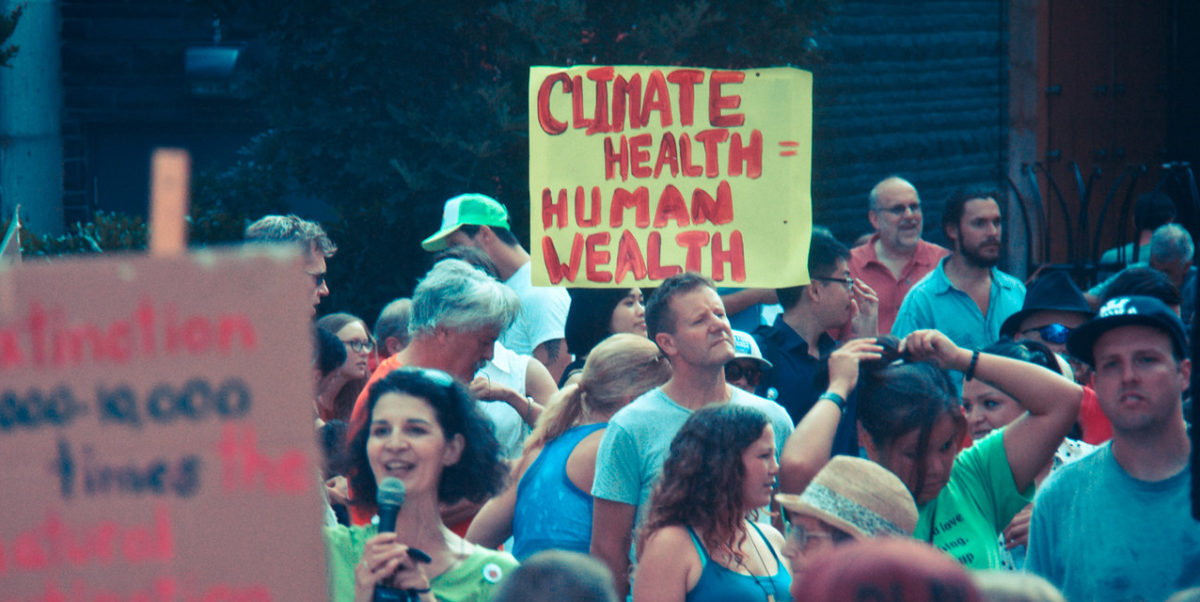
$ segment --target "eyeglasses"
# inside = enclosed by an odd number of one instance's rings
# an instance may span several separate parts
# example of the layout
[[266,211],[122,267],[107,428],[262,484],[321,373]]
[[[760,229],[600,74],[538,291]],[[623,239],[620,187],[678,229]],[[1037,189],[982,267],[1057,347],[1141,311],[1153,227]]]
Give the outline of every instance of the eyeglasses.
[[374,341],[367,339],[354,339],[352,340],[344,340],[342,341],[347,347],[356,352],[362,353],[371,351],[374,349],[375,345]]
[[748,363],[744,365],[736,360],[733,360],[726,363],[724,367],[726,381],[733,382],[745,377],[747,381],[752,384],[757,384],[762,375],[761,369],[756,365]]
[[326,272],[322,272],[320,273],[309,273],[308,275],[312,278],[314,282],[314,286],[318,288],[326,284]]
[[899,217],[903,216],[910,211],[914,214],[921,213],[922,209],[920,204],[914,203],[915,204],[901,205],[897,205],[892,207],[884,208],[875,207],[876,211],[889,213],[895,216]]
[[823,277],[811,276],[809,280],[814,280],[832,282],[838,282],[844,284],[847,290],[852,290],[855,282],[855,279],[851,277],[842,278],[832,277]]
[[1046,343],[1059,344],[1065,344],[1073,328],[1057,323],[1052,323],[1044,326],[1022,330],[1019,334],[1025,334],[1037,332],[1042,341]]
[[826,531],[809,531],[801,523],[789,523],[787,535],[789,538],[794,539],[799,548],[804,549],[811,540],[826,539],[830,540],[835,544],[853,539],[850,535],[839,530],[833,529]]

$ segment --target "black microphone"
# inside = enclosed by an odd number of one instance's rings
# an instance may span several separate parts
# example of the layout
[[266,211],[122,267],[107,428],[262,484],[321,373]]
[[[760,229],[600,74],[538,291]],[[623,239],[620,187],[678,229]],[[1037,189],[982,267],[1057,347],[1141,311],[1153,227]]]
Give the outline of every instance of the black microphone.
[[398,514],[405,500],[406,490],[403,481],[394,477],[386,477],[379,483],[377,491],[377,504],[379,520],[378,530],[380,533],[395,532],[395,528]]
[[[405,485],[400,479],[393,477],[387,477],[380,482],[377,489],[378,533],[394,532],[398,514],[403,504],[406,494]],[[376,584],[372,602],[408,602],[419,599],[419,593],[397,589]]]

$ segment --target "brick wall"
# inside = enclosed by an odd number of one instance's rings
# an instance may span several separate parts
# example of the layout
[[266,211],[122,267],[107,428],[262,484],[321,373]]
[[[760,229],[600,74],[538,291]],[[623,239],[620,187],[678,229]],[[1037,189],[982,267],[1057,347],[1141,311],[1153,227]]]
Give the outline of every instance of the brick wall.
[[846,0],[818,43],[826,62],[814,68],[814,137],[813,176],[814,222],[828,226],[846,243],[871,229],[866,217],[867,193],[878,180],[895,172],[911,180],[920,192],[925,210],[926,238],[940,242],[940,207],[951,191],[959,186],[980,184],[998,187],[1006,158],[1007,107],[1005,34],[1007,27],[1006,3],[993,0],[889,2]]

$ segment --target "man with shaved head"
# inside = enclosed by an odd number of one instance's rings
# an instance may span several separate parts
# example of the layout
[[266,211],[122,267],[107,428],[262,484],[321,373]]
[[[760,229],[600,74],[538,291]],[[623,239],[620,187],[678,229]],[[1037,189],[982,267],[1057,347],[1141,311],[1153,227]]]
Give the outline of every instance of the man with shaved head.
[[875,232],[866,243],[852,249],[849,264],[851,275],[874,290],[879,299],[878,316],[878,333],[889,333],[902,301],[913,285],[934,269],[942,258],[950,253],[947,249],[922,239],[923,218],[921,202],[915,186],[899,176],[890,176],[877,184],[869,194],[869,220]]

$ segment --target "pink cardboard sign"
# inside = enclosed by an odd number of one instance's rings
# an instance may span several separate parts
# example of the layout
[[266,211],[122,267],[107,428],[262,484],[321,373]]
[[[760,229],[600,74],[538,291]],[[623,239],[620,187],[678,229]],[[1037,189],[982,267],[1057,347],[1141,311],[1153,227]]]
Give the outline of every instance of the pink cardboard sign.
[[0,268],[0,466],[4,466],[0,502],[0,602],[59,600],[177,602],[320,600],[325,598],[320,496],[314,458],[307,289],[310,285],[296,253],[261,249],[154,258],[129,255]]

